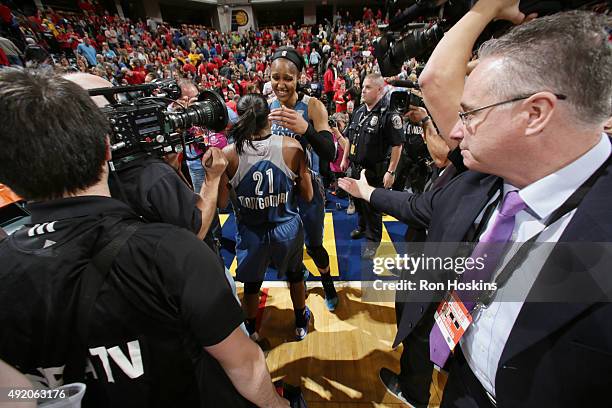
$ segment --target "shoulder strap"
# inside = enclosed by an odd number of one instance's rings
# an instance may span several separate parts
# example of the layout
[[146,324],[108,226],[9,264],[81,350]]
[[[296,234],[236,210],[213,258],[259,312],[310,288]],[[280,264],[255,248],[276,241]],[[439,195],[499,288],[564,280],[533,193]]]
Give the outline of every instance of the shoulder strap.
[[64,375],[65,383],[77,381],[83,381],[87,356],[87,345],[89,334],[89,327],[95,301],[110,272],[113,263],[120,250],[127,241],[138,229],[140,223],[131,223],[120,232],[117,236],[92,258],[83,273],[79,295],[78,309],[76,313],[76,325],[77,335],[72,338],[73,347],[68,351],[74,351],[68,358]]

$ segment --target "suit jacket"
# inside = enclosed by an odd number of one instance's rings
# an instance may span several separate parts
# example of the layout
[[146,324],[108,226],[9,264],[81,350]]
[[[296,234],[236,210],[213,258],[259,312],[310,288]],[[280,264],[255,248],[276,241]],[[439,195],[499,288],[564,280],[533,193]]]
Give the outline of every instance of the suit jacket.
[[[587,406],[600,400],[609,407],[608,391],[612,388],[612,305],[609,301],[612,290],[612,270],[608,273],[595,272],[593,254],[598,253],[598,262],[612,262],[610,251],[593,244],[594,251],[583,253],[556,246],[541,270],[520,312],[508,338],[499,363],[495,382],[497,407]],[[414,227],[428,228],[428,242],[445,242],[462,241],[489,199],[491,190],[501,180],[495,176],[468,171],[453,179],[445,187],[420,195],[378,189],[372,194],[371,203],[379,210],[385,212]],[[570,222],[560,237],[559,242],[612,242],[612,165],[608,164],[606,169],[581,202]],[[395,346],[405,339],[427,310],[428,302],[416,303],[404,303]],[[565,297],[564,293],[549,293],[557,302],[534,302],[537,293],[567,290],[567,285],[550,285],[560,277],[565,278],[585,293],[592,294],[592,300],[577,302],[558,302]]]

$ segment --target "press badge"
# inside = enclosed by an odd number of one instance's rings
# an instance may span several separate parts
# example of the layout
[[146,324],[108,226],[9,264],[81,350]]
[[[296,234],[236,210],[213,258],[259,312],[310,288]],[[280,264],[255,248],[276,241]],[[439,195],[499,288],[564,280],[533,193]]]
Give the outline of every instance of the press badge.
[[453,350],[471,323],[473,319],[463,303],[453,291],[439,306],[434,316],[435,321],[439,328],[450,350]]
[[351,147],[350,154],[353,155],[355,154],[356,147],[355,149],[355,144],[351,144]]

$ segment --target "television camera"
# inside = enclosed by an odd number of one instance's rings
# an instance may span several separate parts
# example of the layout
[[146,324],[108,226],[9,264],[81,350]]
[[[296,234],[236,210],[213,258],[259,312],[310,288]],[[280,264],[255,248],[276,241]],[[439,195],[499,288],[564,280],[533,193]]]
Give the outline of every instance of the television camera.
[[[374,41],[375,53],[382,75],[388,77],[396,75],[401,71],[403,63],[410,58],[425,60],[443,36],[445,30],[451,27],[467,12],[475,1],[469,0],[416,0],[401,13],[392,19],[388,25],[381,25],[382,36]],[[538,0],[520,0],[519,9],[526,15],[536,13],[540,16],[551,14],[561,11],[575,9],[595,4],[593,0],[570,0],[560,1]],[[510,26],[509,22],[498,21],[491,23],[478,40],[476,46],[485,40],[506,31]],[[389,15],[394,16],[397,0],[387,0],[386,8]],[[434,23],[422,23],[426,19]]]
[[[187,130],[195,125],[218,131],[224,130],[228,122],[227,108],[222,98],[214,91],[206,90],[200,93],[197,101],[185,107],[175,100],[180,97],[180,89],[174,80],[166,80],[148,84],[94,89],[89,90],[90,96],[104,96],[111,104],[102,108],[110,123],[110,143],[113,159],[113,165],[117,169],[129,162],[151,155],[163,156],[172,153],[179,153],[184,151],[187,145],[195,144],[203,151],[207,150],[203,141]],[[173,112],[168,111],[168,106],[173,102]],[[123,97],[123,101],[117,102],[117,96]]]

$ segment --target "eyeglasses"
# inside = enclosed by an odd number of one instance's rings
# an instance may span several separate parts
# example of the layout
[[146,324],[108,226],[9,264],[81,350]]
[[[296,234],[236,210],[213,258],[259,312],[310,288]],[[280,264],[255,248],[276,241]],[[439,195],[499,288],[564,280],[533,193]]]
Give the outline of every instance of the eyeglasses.
[[[471,118],[472,118],[474,113],[487,109],[506,104],[522,100],[527,99],[536,94],[535,92],[534,94],[518,96],[509,100],[498,102],[493,104],[478,108],[465,112],[459,112],[459,116],[464,126],[467,127],[469,126]],[[567,96],[560,94],[554,94],[559,100],[563,100],[567,99]]]

